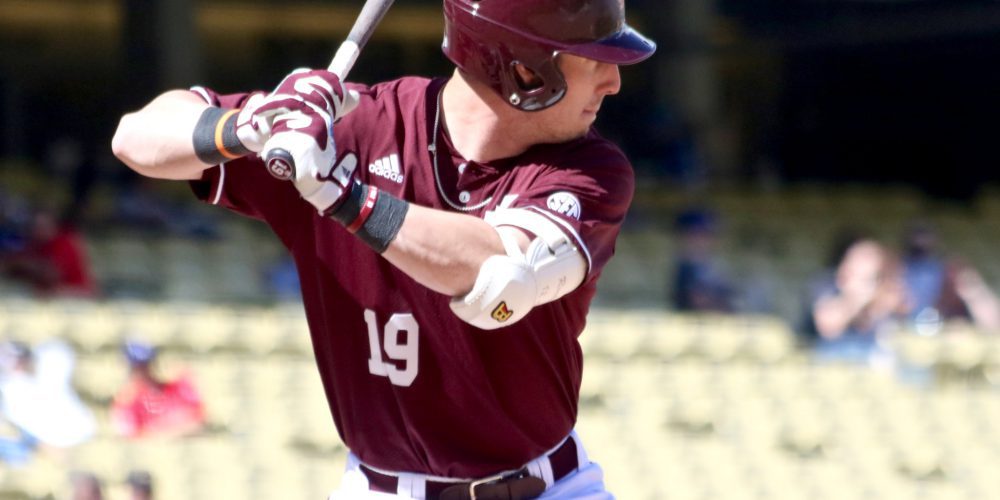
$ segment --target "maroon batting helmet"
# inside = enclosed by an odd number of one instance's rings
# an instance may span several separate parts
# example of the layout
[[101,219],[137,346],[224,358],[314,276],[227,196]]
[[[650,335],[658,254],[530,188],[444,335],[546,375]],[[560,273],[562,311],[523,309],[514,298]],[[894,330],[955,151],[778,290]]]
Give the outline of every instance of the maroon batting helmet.
[[[465,72],[487,84],[516,108],[527,111],[540,110],[557,103],[566,92],[566,82],[555,61],[558,53],[569,53],[604,62],[621,65],[634,64],[651,56],[656,48],[656,44],[626,24],[624,17],[624,0],[444,0],[445,34],[443,49],[446,56]],[[526,89],[519,82],[514,67],[519,62],[540,77],[541,85]]]

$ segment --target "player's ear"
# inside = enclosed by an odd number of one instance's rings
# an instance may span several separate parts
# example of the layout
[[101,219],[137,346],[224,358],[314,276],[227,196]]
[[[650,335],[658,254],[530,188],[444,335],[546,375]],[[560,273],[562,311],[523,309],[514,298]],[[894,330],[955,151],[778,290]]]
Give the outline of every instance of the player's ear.
[[515,74],[518,85],[524,91],[530,91],[541,87],[543,84],[541,77],[535,72],[523,64],[519,62],[514,64]]

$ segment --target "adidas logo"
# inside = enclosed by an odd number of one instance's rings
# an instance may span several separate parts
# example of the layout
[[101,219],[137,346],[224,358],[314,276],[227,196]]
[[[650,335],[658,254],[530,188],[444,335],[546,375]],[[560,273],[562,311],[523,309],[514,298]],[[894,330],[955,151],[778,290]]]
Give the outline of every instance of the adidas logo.
[[401,171],[398,154],[392,154],[375,161],[368,166],[368,171],[373,174],[387,179],[393,182],[403,184],[403,175]]

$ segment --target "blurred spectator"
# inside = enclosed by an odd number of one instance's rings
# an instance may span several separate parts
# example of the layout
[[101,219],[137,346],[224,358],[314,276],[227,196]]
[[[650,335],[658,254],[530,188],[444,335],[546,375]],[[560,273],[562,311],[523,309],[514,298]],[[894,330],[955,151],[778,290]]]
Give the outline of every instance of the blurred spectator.
[[63,220],[77,225],[86,217],[90,195],[97,181],[98,169],[96,162],[91,159],[91,152],[84,141],[77,137],[68,135],[60,137],[48,142],[44,160],[49,174],[55,178],[68,180],[69,194],[70,198],[62,215]]
[[60,224],[53,212],[46,210],[39,210],[33,215],[26,244],[22,250],[0,258],[0,273],[29,285],[41,296],[59,295],[64,296],[92,297],[96,295],[97,289],[91,273],[90,266],[80,235],[72,225]]
[[285,254],[278,260],[264,269],[265,279],[270,295],[277,300],[284,301],[296,301],[301,300],[301,288],[297,269],[293,260],[289,255]]
[[5,464],[11,466],[22,466],[28,463],[32,456],[37,443],[33,439],[18,428],[6,424],[2,418],[0,418],[0,448],[0,464]]
[[129,500],[150,500],[153,498],[152,487],[152,478],[149,472],[142,470],[133,470],[127,475],[126,482],[129,488]]
[[115,222],[136,231],[157,235],[174,235],[206,240],[214,240],[220,236],[218,225],[212,215],[191,207],[187,204],[175,202],[166,198],[156,184],[147,178],[137,178],[122,186],[116,201],[115,212]]
[[114,398],[111,413],[112,426],[118,434],[132,438],[150,436],[176,436],[192,434],[202,429],[205,418],[202,400],[190,377],[185,373],[171,381],[161,380],[154,375],[152,365],[157,352],[151,345],[129,340],[124,347],[124,352],[130,366],[130,377]]
[[31,214],[27,201],[22,197],[8,191],[0,185],[0,260],[6,255],[23,249],[25,243],[24,232]]
[[866,361],[877,347],[877,335],[884,328],[895,325],[906,317],[910,309],[900,263],[884,246],[871,238],[850,236],[837,245],[836,265],[815,287],[811,304],[811,327],[817,351],[822,357],[861,361]]
[[75,472],[70,475],[71,489],[71,500],[103,500],[103,485],[99,478],[91,472]]
[[697,311],[730,312],[734,310],[735,290],[729,278],[723,271],[721,264],[716,254],[717,240],[717,222],[713,213],[702,209],[691,209],[680,213],[675,222],[675,229],[680,245],[679,253],[676,261],[672,295],[674,300],[674,309],[681,311]]
[[[0,399],[0,461],[13,466],[18,466],[26,464],[32,456],[36,444],[32,437],[27,434],[21,429],[6,421],[3,410],[2,399]],[[7,342],[0,345],[0,385],[2,385],[7,375],[13,371],[16,363],[23,363],[27,355],[27,347],[19,343]]]
[[25,344],[9,342],[0,347],[3,368],[0,372],[0,407],[5,418],[33,443],[54,448],[64,448],[78,445],[93,436],[96,426],[94,416],[82,402],[71,387],[71,379],[75,360],[73,352],[66,344],[58,341],[50,341],[36,347],[33,353]]
[[1000,302],[975,268],[959,259],[947,259],[942,254],[939,236],[932,226],[924,222],[914,222],[904,234],[904,272],[909,301],[912,305],[911,318],[921,329],[928,329],[921,333],[933,333],[943,322],[959,320],[969,321],[979,328],[992,331],[1000,328]]
[[33,456],[37,443],[32,437],[16,426],[7,421],[1,412],[0,415],[0,465],[4,464],[15,467],[26,465]]

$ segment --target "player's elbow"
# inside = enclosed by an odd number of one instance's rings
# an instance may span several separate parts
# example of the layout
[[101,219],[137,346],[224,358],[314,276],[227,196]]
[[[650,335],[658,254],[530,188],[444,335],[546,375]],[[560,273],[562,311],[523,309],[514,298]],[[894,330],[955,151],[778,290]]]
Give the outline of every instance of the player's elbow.
[[179,147],[171,145],[177,142],[170,138],[163,138],[156,130],[157,125],[139,111],[123,116],[113,137],[111,146],[113,154],[128,167],[139,174],[150,178],[174,180],[187,180],[199,178],[205,166],[201,164],[190,154],[191,159],[187,160],[183,156],[183,151],[178,152]]
[[113,155],[129,167],[141,174],[145,174],[143,171],[143,155],[137,131],[137,120],[134,113],[130,113],[123,116],[120,121],[112,140],[111,146]]
[[[484,330],[494,330],[513,325],[525,317],[535,307],[558,299],[576,289],[584,280],[587,266],[582,256],[573,248],[560,258],[551,254],[538,261],[532,258],[526,261],[524,256],[513,257],[505,255],[492,256],[482,265],[475,284],[469,293],[453,299],[450,305],[453,313],[465,322]],[[529,254],[542,248],[542,244],[529,246]]]
[[187,91],[168,91],[155,99],[142,109],[126,114],[121,118],[111,142],[112,153],[130,168],[140,174],[149,177],[181,180],[198,178],[206,165],[200,163],[194,155],[190,132],[206,105],[198,96]]
[[482,265],[474,285],[470,291],[452,299],[450,306],[454,314],[463,321],[480,329],[489,330],[498,329],[515,323],[525,316],[532,307],[536,293],[536,284],[529,266],[508,257],[499,255],[488,258]]
[[509,326],[523,319],[534,307],[554,301],[575,290],[585,279],[589,266],[588,261],[559,228],[546,228],[535,225],[541,231],[545,231],[550,239],[539,237],[527,244],[525,250],[508,248],[508,254],[490,256],[481,266],[471,291],[451,301],[451,310],[462,320],[481,329],[492,330]]
[[151,139],[152,133],[148,128],[147,121],[142,118],[141,111],[127,114],[122,117],[112,140],[111,146],[113,154],[128,167],[139,174],[147,177],[166,178],[166,172],[163,167],[163,159],[159,157],[160,147]]

